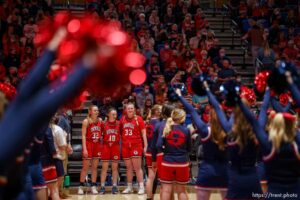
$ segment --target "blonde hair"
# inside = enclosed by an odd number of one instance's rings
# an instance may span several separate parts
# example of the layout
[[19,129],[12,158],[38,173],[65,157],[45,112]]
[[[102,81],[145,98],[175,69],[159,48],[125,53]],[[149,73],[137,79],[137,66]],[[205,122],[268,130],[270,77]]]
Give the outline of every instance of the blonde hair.
[[91,117],[91,112],[94,107],[99,108],[95,105],[91,105],[88,107],[88,111],[87,118],[89,124],[90,124],[94,122]]
[[[255,141],[256,143],[256,138],[253,132],[252,126],[250,124],[240,109],[239,106],[236,106],[234,110],[234,122],[232,130],[232,135],[235,140],[237,143],[240,149],[240,152],[242,152],[244,148],[248,143],[250,141]],[[243,98],[243,101],[246,101],[247,105],[249,103],[245,100]]]
[[279,150],[282,142],[286,142],[289,143],[293,142],[296,135],[296,119],[295,121],[291,120],[286,120],[283,115],[282,113],[277,113],[271,121],[269,127],[269,140],[272,142],[273,146],[278,153]]
[[2,118],[5,110],[5,108],[7,104],[8,103],[6,98],[4,94],[5,93],[0,92],[0,120]]
[[211,136],[211,140],[216,144],[217,144],[219,149],[223,151],[224,149],[225,151],[225,139],[226,135],[220,124],[219,120],[216,113],[214,109],[210,109],[210,122],[211,128],[210,126]]
[[181,124],[185,121],[186,115],[185,111],[182,109],[175,108],[172,112],[171,115],[171,117],[167,119],[165,127],[163,131],[163,136],[168,136],[168,135],[172,130],[172,126],[176,123]]
[[[160,112],[160,114],[162,110],[162,106],[157,104],[155,104],[151,109],[147,116],[146,121],[149,122],[151,118],[155,116],[156,114],[156,112]],[[162,116],[157,116],[159,118]]]

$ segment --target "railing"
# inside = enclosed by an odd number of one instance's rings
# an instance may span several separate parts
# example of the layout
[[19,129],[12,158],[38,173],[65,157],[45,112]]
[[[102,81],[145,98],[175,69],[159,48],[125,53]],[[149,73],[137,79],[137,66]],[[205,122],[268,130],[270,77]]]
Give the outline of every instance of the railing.
[[255,74],[256,74],[261,71],[264,67],[264,65],[260,59],[258,58],[256,58],[255,61]]
[[246,58],[248,55],[249,42],[246,40],[241,40],[241,47],[243,50],[243,60],[242,69],[246,69]]
[[221,31],[224,32],[225,30],[225,18],[227,18],[229,11],[229,9],[227,5],[225,4],[224,3],[222,7],[224,12],[222,14],[222,27]]
[[231,40],[232,38],[231,45],[231,49],[234,49],[234,40],[235,36],[238,32],[238,27],[237,23],[233,20],[231,20],[231,26],[232,36]]

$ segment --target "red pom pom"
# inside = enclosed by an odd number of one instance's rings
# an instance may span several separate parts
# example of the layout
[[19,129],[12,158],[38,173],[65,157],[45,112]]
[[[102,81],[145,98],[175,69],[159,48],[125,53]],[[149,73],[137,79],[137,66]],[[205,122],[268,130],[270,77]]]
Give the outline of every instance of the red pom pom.
[[286,106],[289,102],[291,98],[291,96],[289,92],[288,93],[284,93],[280,94],[279,98],[279,102],[283,105]]
[[5,97],[10,101],[13,100],[16,95],[17,92],[15,87],[9,84],[4,83],[0,83],[0,91],[4,93]]
[[245,98],[248,101],[251,106],[255,104],[256,102],[256,96],[253,90],[245,86],[241,86],[240,91],[240,96],[241,98]]
[[[50,41],[54,34],[60,26],[65,26],[68,32],[67,36],[61,43],[58,49],[58,59],[61,65],[73,65],[77,60],[81,58],[84,53],[91,50],[98,52],[98,61],[97,65],[83,86],[83,90],[87,89],[93,94],[97,96],[103,95],[104,93],[111,94],[119,90],[123,86],[131,82],[135,84],[140,84],[144,82],[146,78],[146,73],[142,70],[136,70],[133,68],[141,68],[145,61],[144,57],[140,54],[135,52],[131,52],[132,41],[126,33],[120,29],[121,27],[120,23],[112,21],[111,22],[100,20],[99,18],[89,15],[79,18],[72,16],[65,12],[57,14],[54,20],[48,19],[43,22],[39,27],[39,31],[35,39],[35,44],[41,46],[45,45]],[[61,76],[65,77],[66,75],[60,71],[62,69],[51,70],[49,77],[50,80],[54,80]]]
[[261,72],[256,75],[254,82],[256,90],[260,93],[264,93],[267,86],[267,80],[269,76],[269,72],[265,71],[263,72]]

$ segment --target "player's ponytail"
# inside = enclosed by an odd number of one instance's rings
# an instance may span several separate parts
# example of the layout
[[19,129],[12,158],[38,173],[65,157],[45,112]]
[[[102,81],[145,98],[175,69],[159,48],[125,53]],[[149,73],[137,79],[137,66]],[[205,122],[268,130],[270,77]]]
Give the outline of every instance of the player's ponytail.
[[186,114],[184,110],[180,109],[174,109],[172,112],[171,117],[167,119],[167,121],[165,127],[163,131],[163,136],[166,137],[167,137],[170,132],[172,131],[172,127],[175,123],[180,124],[184,123],[186,116]]
[[172,118],[168,118],[166,122],[166,123],[165,127],[163,131],[163,136],[166,137],[167,137],[170,132],[172,131],[172,127],[175,123]]

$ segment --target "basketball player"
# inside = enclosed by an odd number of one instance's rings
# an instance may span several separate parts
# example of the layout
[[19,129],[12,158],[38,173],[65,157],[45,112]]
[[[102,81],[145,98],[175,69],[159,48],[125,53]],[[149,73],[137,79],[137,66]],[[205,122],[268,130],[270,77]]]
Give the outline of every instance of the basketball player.
[[122,155],[126,166],[127,172],[127,188],[121,193],[128,194],[133,192],[132,184],[133,176],[133,170],[135,171],[137,178],[139,186],[138,194],[141,195],[145,193],[144,183],[143,182],[142,159],[143,151],[145,154],[147,147],[147,141],[145,125],[143,119],[135,114],[135,108],[132,103],[128,103],[125,107],[126,111],[125,115],[121,118],[120,122],[120,126],[122,138]]
[[84,183],[86,177],[90,162],[91,160],[91,166],[92,176],[91,178],[92,182],[92,186],[91,190],[92,194],[98,194],[96,186],[97,173],[97,169],[99,161],[101,157],[101,143],[100,143],[102,128],[102,123],[100,118],[98,118],[99,112],[98,107],[94,105],[91,105],[88,110],[88,114],[87,118],[83,120],[82,127],[82,150],[83,166],[80,175],[80,186],[78,189],[78,194],[82,195],[84,193],[83,189]]
[[153,197],[153,184],[155,177],[156,172],[156,168],[153,168],[152,165],[152,148],[150,144],[152,144],[152,140],[155,126],[160,122],[161,109],[162,109],[160,105],[154,105],[151,109],[149,114],[147,117],[146,126],[147,140],[148,146],[146,154],[146,162],[148,170],[148,177],[146,185],[147,195],[147,199],[152,199]]
[[102,162],[101,179],[101,183],[100,194],[104,194],[105,192],[105,181],[107,176],[107,172],[110,160],[112,163],[112,173],[113,181],[112,194],[117,194],[118,192],[117,184],[118,174],[118,162],[120,159],[120,124],[118,120],[117,122],[117,112],[115,108],[110,108],[108,111],[107,115],[107,119],[108,120],[103,123],[102,133],[103,137],[103,143]]

